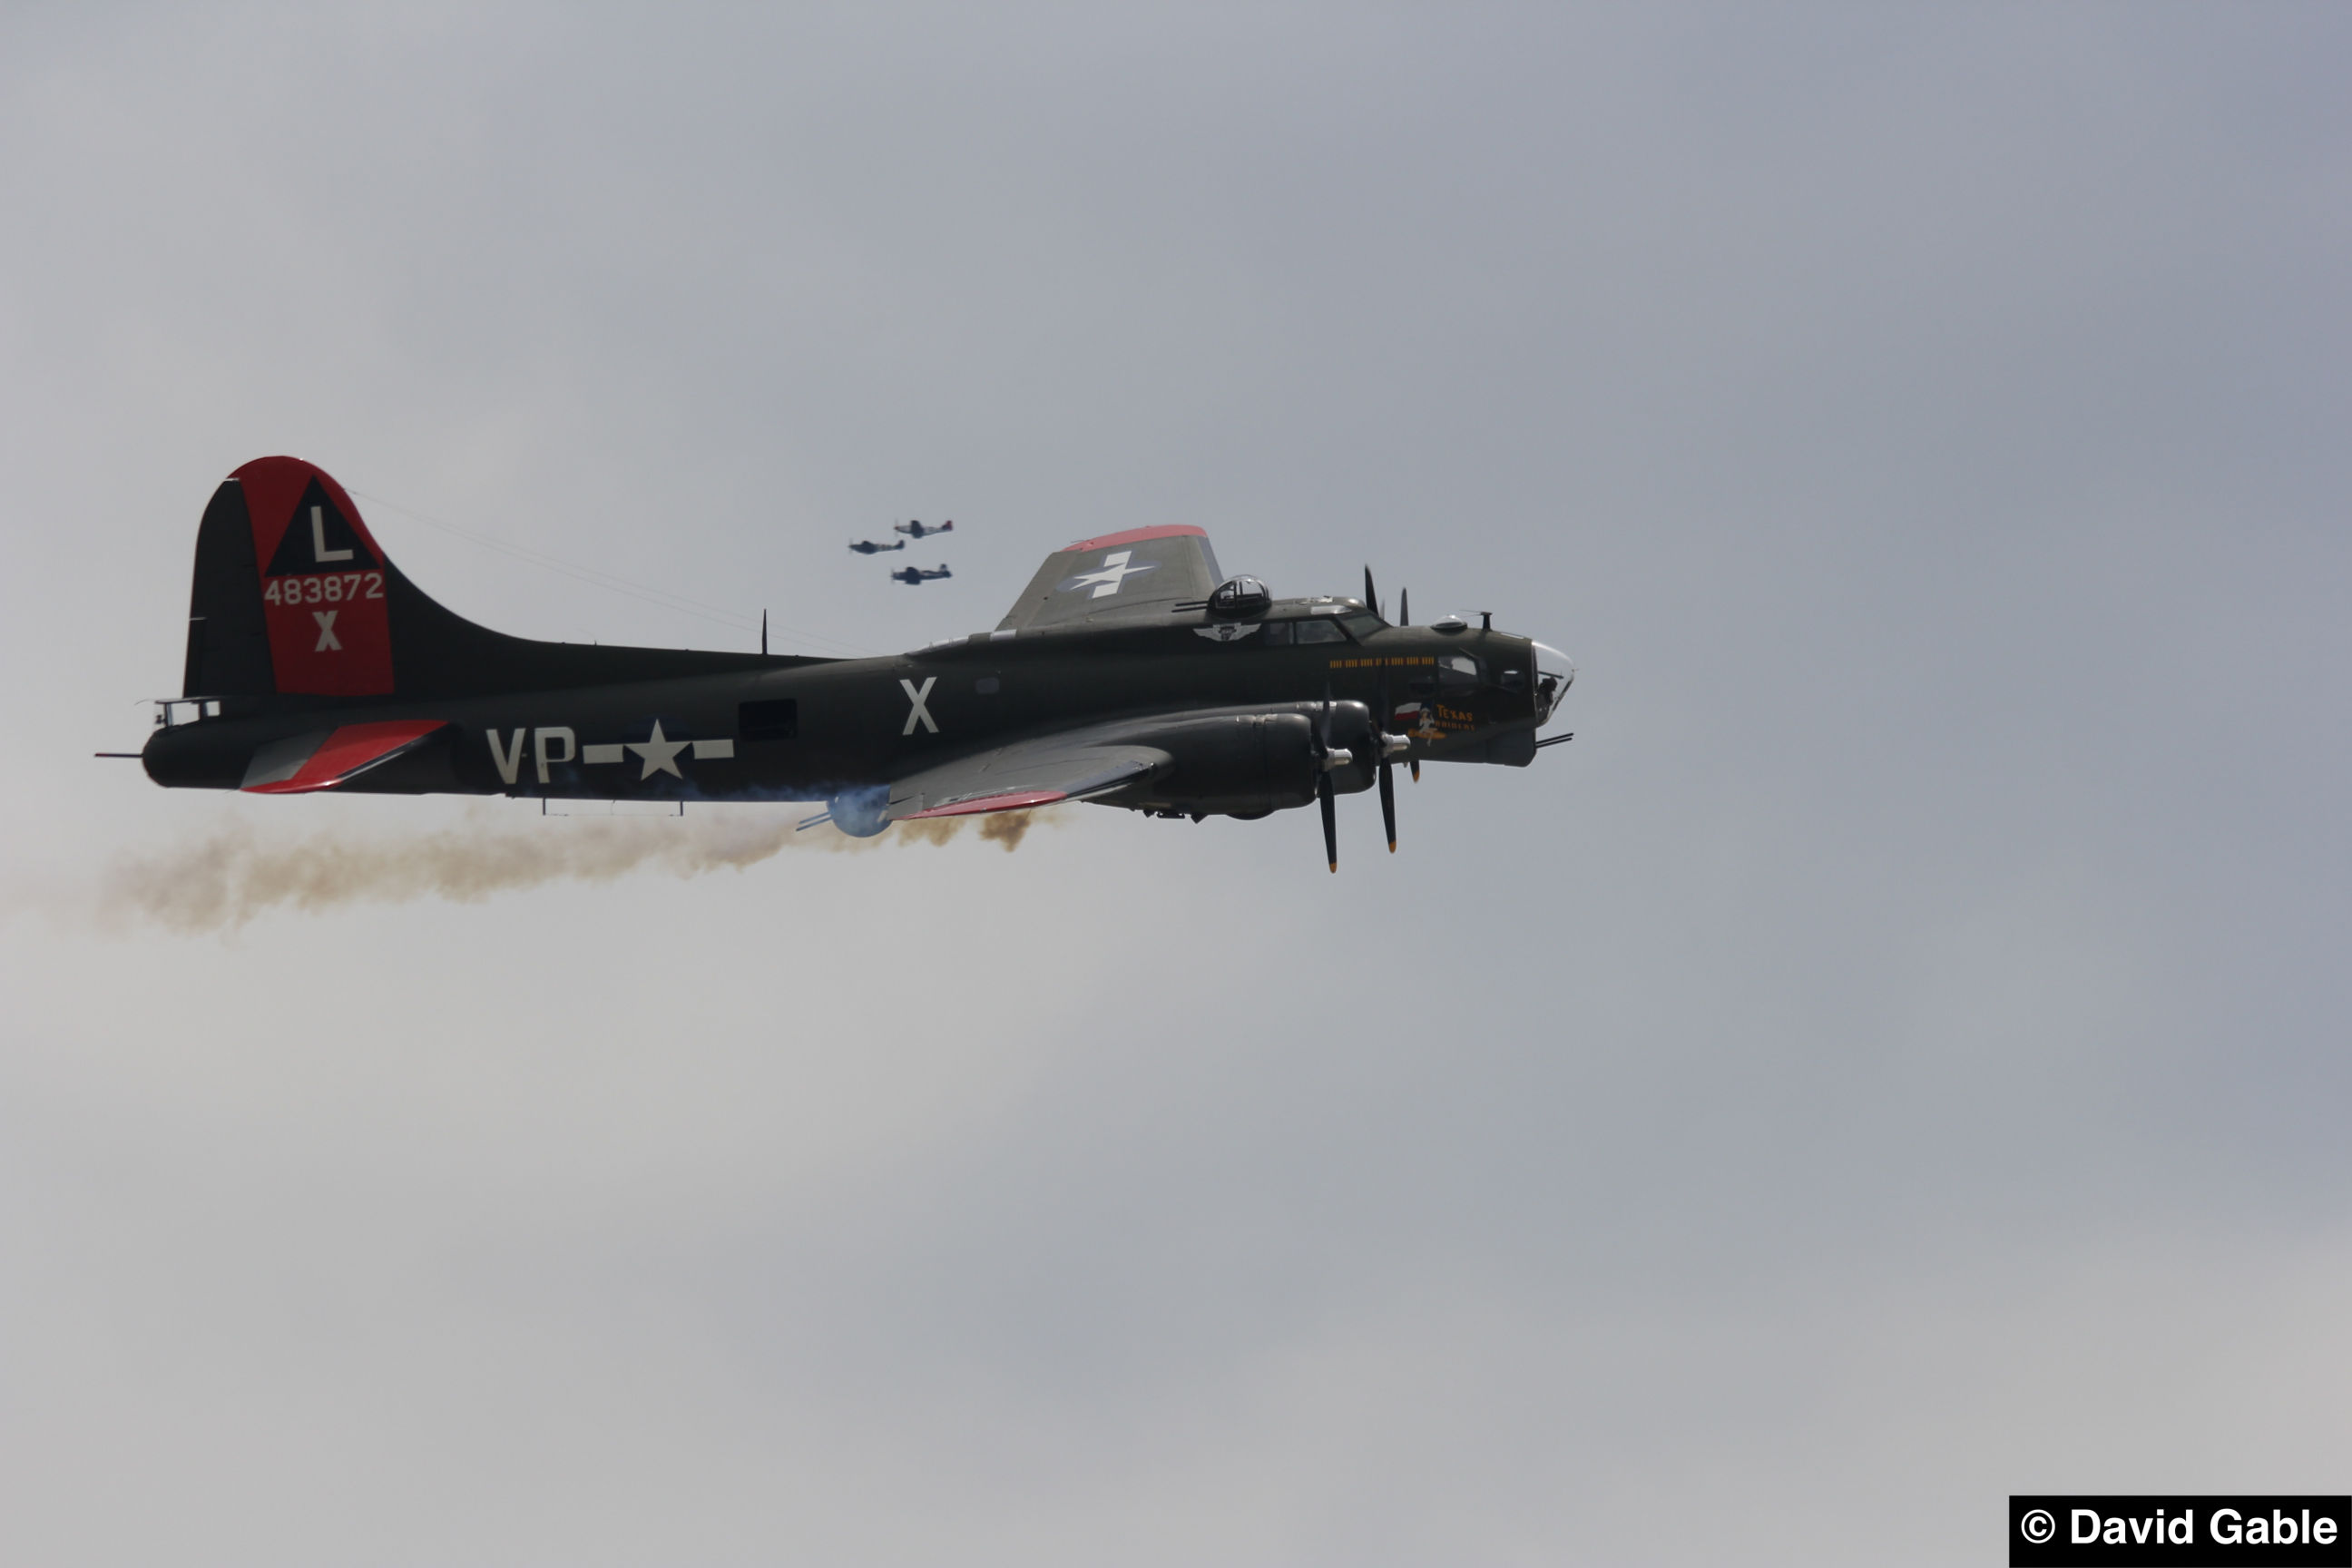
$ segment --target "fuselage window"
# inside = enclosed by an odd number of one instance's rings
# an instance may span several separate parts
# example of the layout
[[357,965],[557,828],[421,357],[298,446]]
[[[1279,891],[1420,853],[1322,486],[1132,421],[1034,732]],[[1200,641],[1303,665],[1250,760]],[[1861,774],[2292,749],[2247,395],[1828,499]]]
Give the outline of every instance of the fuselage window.
[[1456,689],[1476,686],[1480,679],[1479,664],[1475,657],[1461,653],[1449,653],[1440,657],[1436,662],[1441,688]]
[[1295,642],[1294,632],[1297,623],[1290,621],[1269,621],[1263,624],[1259,638],[1262,647],[1289,647]]
[[1296,628],[1296,639],[1300,645],[1346,642],[1347,635],[1334,620],[1318,618],[1291,623]]

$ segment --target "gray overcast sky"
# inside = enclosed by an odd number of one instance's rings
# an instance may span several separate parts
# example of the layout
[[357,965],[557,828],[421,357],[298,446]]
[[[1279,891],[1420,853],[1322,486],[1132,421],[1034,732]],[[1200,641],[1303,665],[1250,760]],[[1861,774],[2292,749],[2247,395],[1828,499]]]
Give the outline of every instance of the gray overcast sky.
[[[0,857],[0,1556],[41,1563],[1985,1562],[2012,1489],[2343,1489],[2352,1483],[2352,1154],[2344,1141],[2352,372],[2352,11],[2326,5],[1417,7],[10,7],[0,26],[0,639],[9,671]],[[1527,769],[1429,769],[1387,858],[1369,799],[1344,801],[1342,875],[1323,873],[1312,814],[1195,826],[1077,809],[1024,843],[784,855],[747,870],[267,916],[226,938],[101,928],[86,910],[109,866],[245,826],[301,844],[537,826],[510,805],[168,795],[90,751],[131,747],[178,675],[194,521],[224,472],[273,451],[327,466],[414,577],[462,614],[531,636],[740,647],[765,608],[784,647],[892,649],[992,625],[1045,551],[1108,528],[1190,521],[1282,592],[1347,591],[1367,561],[1423,615],[1481,608],[1579,657],[1570,745]],[[953,581],[908,593],[840,546],[906,516],[956,518]],[[426,519],[716,606],[699,620],[487,550]]]

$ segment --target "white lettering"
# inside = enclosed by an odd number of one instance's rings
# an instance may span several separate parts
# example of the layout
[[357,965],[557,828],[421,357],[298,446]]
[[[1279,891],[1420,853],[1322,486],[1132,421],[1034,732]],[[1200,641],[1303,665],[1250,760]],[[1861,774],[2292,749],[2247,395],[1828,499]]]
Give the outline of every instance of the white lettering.
[[936,683],[937,675],[925,679],[919,689],[911,680],[902,679],[899,683],[912,705],[902,731],[902,736],[913,735],[919,721],[929,733],[940,733],[939,727],[928,711],[927,700]]
[[314,562],[320,563],[353,559],[354,551],[350,548],[330,551],[326,547],[323,536],[323,518],[321,506],[314,506],[310,510],[314,549]]
[[2337,1523],[2333,1518],[2324,1516],[2313,1522],[2311,1539],[2315,1544],[2332,1544],[2337,1536]]
[[320,638],[313,651],[341,651],[342,646],[335,635],[333,626],[340,611],[314,612],[312,616],[320,628]]
[[499,733],[495,728],[486,732],[495,764],[503,783],[510,786],[516,784],[522,757],[525,731],[519,727],[513,731],[511,753],[502,751]]
[[2215,1510],[2209,1526],[2209,1532],[2212,1541],[2219,1544],[2239,1544],[2243,1534],[2239,1511],[2233,1509]]
[[[572,729],[559,726],[536,729],[533,732],[534,752],[539,782],[543,785],[549,784],[551,764],[568,763],[576,756],[576,738]],[[561,755],[552,754],[551,747],[559,742],[562,749]]]
[[2072,1511],[2070,1521],[2070,1542],[2074,1544],[2083,1544],[2095,1542],[2099,1534],[2101,1517],[2095,1510],[2075,1509]]

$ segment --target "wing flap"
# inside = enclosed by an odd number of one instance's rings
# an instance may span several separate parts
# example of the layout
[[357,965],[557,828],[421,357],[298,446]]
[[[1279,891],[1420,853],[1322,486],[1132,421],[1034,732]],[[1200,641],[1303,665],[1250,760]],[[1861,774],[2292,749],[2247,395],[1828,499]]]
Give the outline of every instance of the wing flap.
[[306,793],[332,788],[415,748],[446,725],[446,721],[399,721],[341,726],[332,731],[313,731],[264,746],[256,752],[239,788],[247,793]]

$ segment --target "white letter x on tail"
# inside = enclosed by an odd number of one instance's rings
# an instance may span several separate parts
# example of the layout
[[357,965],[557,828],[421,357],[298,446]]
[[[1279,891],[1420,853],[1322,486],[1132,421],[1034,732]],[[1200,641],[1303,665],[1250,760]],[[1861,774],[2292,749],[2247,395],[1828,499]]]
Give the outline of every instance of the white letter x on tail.
[[342,646],[333,631],[333,624],[340,611],[313,611],[313,617],[320,628],[320,637],[313,651],[341,651]]
[[927,700],[938,679],[935,675],[925,679],[919,689],[909,679],[901,679],[899,683],[910,701],[911,707],[901,735],[912,735],[919,722],[930,733],[939,734],[939,728],[927,709]]

